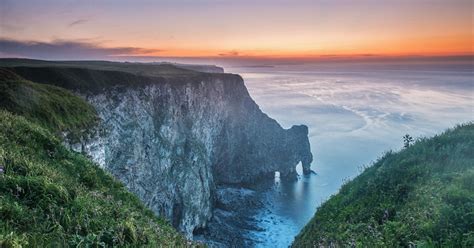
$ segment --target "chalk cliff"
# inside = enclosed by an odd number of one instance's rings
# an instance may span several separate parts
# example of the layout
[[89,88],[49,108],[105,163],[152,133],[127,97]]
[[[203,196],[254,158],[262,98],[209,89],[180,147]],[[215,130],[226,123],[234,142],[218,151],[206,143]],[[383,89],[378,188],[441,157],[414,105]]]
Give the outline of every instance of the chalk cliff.
[[24,66],[20,65],[10,68],[18,74],[32,81],[57,85],[73,91],[85,98],[97,111],[102,122],[95,132],[88,132],[89,136],[78,141],[69,141],[71,148],[87,153],[99,164],[121,181],[155,212],[168,218],[174,225],[190,237],[196,228],[204,227],[212,216],[212,210],[215,199],[216,185],[249,183],[262,178],[273,177],[275,171],[279,171],[282,178],[292,178],[296,176],[295,166],[301,161],[305,172],[309,171],[312,156],[308,139],[308,127],[301,125],[285,130],[275,121],[262,112],[250,96],[240,76],[232,74],[183,71],[163,76],[105,70],[77,68],[54,66],[42,67],[36,66]]

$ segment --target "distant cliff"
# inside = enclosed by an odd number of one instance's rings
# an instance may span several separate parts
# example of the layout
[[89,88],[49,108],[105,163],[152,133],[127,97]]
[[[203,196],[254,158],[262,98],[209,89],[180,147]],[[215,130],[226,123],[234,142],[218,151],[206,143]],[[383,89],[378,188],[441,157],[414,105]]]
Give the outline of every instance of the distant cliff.
[[169,65],[138,66],[134,64],[134,70],[127,67],[119,72],[113,70],[125,65],[108,62],[92,66],[82,66],[80,62],[69,66],[58,64],[44,66],[21,63],[14,64],[2,63],[23,77],[36,82],[52,84],[68,89],[80,95],[94,107],[101,120],[98,128],[79,141],[70,140],[70,146],[77,150],[84,151],[121,181],[147,205],[157,213],[170,219],[174,225],[191,237],[194,228],[203,227],[211,217],[215,196],[216,185],[249,183],[260,178],[273,177],[275,171],[279,171],[282,177],[292,178],[296,176],[295,167],[300,161],[307,172],[312,161],[307,127],[302,125],[285,130],[274,120],[264,114],[250,97],[241,77],[237,75],[205,73],[179,68]]

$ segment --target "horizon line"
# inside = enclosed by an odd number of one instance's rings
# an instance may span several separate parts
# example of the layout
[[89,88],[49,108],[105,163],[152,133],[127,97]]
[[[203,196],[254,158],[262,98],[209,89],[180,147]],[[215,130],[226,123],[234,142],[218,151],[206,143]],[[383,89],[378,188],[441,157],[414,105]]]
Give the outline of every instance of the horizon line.
[[60,59],[36,57],[32,56],[2,56],[0,53],[0,59],[25,59],[51,61],[121,61],[126,62],[132,60],[147,60],[180,59],[184,59],[197,60],[201,59],[222,60],[238,60],[261,61],[298,61],[317,62],[319,61],[324,62],[365,61],[396,60],[440,60],[447,59],[470,60],[474,60],[474,52],[469,53],[443,54],[418,54],[396,55],[369,54],[335,55],[331,54],[312,56],[162,56],[140,55],[112,55],[101,58],[80,58],[76,59],[72,58],[60,58]]

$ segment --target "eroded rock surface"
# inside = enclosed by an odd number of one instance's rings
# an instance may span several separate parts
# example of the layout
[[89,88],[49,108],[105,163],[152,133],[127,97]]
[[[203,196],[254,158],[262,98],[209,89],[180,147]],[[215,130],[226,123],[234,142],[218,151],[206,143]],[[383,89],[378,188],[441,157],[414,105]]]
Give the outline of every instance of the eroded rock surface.
[[[127,83],[121,84],[122,74],[118,76],[110,72],[104,73],[97,71],[75,69],[65,72],[52,68],[44,78],[54,78],[63,88],[72,85],[70,89],[85,97],[96,109],[102,121],[96,136],[83,141],[79,144],[70,144],[73,148],[88,153],[93,159],[119,179],[147,205],[158,214],[165,216],[178,228],[191,237],[194,230],[206,226],[211,217],[216,197],[216,185],[250,183],[261,178],[274,176],[275,171],[279,171],[282,177],[292,178],[296,176],[295,166],[301,161],[305,171],[309,171],[312,156],[308,139],[308,127],[301,125],[285,130],[275,121],[262,112],[249,95],[241,77],[237,75],[227,74],[196,73],[191,75],[167,77],[150,77],[126,75]],[[87,81],[91,90],[85,90],[82,84],[70,84],[63,82],[70,79]],[[31,78],[37,75],[26,68],[22,68],[24,74]],[[96,84],[86,80],[98,80]],[[135,80],[140,83],[129,83]]]

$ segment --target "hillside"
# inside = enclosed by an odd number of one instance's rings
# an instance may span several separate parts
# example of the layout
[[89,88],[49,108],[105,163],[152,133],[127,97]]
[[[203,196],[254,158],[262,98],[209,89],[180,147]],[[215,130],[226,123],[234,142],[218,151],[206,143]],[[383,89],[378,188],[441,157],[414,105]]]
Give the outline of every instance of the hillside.
[[141,88],[155,84],[168,84],[178,87],[191,83],[198,84],[214,79],[226,80],[230,77],[234,77],[241,78],[237,75],[218,73],[208,73],[208,71],[223,71],[223,69],[215,66],[203,65],[191,65],[160,63],[124,63],[104,61],[48,61],[25,59],[14,59],[0,58],[0,69],[9,71],[27,80],[37,83],[57,86],[75,92],[79,92],[83,94],[96,94],[114,88]]
[[8,70],[0,70],[0,247],[57,247],[146,246],[150,247],[165,246],[183,247],[192,245],[165,221],[146,208],[135,195],[131,193],[119,182],[84,156],[66,149],[59,138],[61,131],[79,135],[96,124],[97,118],[95,110],[86,102],[63,89],[57,87],[33,83],[25,80]]
[[311,247],[315,246],[334,247],[412,247],[416,246],[427,247],[474,247],[474,123],[457,127],[433,138],[419,140],[408,148],[396,153],[389,152],[353,180],[343,185],[339,192],[319,207],[316,214],[310,222],[295,239],[292,247]]
[[165,63],[149,63],[127,62],[95,61],[49,61],[28,59],[12,58],[0,58],[0,67],[26,67],[43,68],[47,67],[52,68],[79,68],[106,71],[117,71],[124,72],[141,76],[170,77],[196,75],[205,72],[215,72],[222,73],[224,69],[213,65],[199,65],[187,64]]

